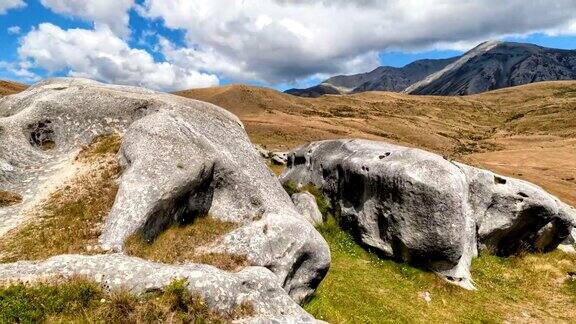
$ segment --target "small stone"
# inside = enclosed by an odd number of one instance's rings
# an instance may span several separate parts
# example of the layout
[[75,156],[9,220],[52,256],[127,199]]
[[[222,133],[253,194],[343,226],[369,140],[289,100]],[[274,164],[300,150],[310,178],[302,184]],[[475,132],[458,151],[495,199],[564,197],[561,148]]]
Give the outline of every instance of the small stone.
[[420,294],[420,297],[425,301],[428,303],[430,303],[432,300],[431,294],[428,292],[424,292]]

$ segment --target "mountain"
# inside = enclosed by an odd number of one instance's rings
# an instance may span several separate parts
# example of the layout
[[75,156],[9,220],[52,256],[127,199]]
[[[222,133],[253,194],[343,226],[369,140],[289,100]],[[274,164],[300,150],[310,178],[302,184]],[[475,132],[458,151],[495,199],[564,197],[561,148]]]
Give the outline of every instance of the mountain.
[[355,93],[369,91],[382,91],[401,92],[409,86],[414,83],[421,80],[432,73],[440,70],[459,58],[450,58],[448,59],[429,59],[419,60],[400,68],[385,66],[377,68],[371,72],[352,75],[342,75],[333,77],[324,81],[319,85],[304,89],[291,89],[286,91],[286,93],[303,97],[318,97],[327,94],[340,94]]
[[[316,97],[324,94],[333,93],[336,89],[341,94],[380,90],[385,91],[404,92],[412,94],[425,95],[464,95],[475,94],[497,89],[543,81],[576,80],[576,51],[547,48],[531,44],[508,42],[490,41],[481,44],[461,56],[449,59],[437,60],[423,60],[412,63],[402,68],[381,67],[369,73],[346,76],[338,76],[325,81],[319,86],[306,89],[292,89],[285,92],[295,95]],[[321,92],[329,88],[332,92]]]
[[27,86],[23,84],[17,83],[12,81],[8,81],[0,80],[0,96],[13,94],[22,91],[27,88]]
[[410,86],[404,91],[413,94],[448,95],[464,95],[480,93],[491,90],[543,81],[568,80],[576,80],[576,51],[546,48],[531,44],[500,42],[485,42],[473,49],[445,68]]

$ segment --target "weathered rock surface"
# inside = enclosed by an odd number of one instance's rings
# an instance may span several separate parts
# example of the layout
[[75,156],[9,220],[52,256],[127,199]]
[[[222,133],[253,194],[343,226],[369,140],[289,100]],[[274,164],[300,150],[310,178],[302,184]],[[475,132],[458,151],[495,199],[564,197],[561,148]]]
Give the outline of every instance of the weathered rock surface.
[[238,228],[224,237],[211,249],[246,256],[252,265],[265,267],[271,270],[282,287],[298,302],[313,292],[327,271],[330,259],[328,246],[321,236],[295,208],[290,198],[260,159],[251,144],[239,119],[225,110],[207,103],[133,87],[107,85],[84,79],[61,78],[42,82],[21,93],[0,99],[0,188],[23,195],[23,204],[0,209],[0,223],[5,226],[0,234],[19,224],[28,205],[36,203],[41,185],[64,170],[64,162],[76,154],[80,145],[90,143],[98,134],[119,133],[124,137],[118,157],[124,170],[119,182],[119,190],[113,207],[107,218],[100,241],[104,248],[120,252],[127,237],[137,233],[151,239],[168,226],[177,222],[187,223],[200,214],[239,224]]
[[265,268],[259,267],[249,267],[237,273],[229,273],[207,265],[193,264],[175,266],[151,262],[121,254],[108,254],[91,256],[71,255],[62,255],[40,262],[31,262],[25,261],[9,264],[0,264],[0,279],[3,283],[18,282],[26,282],[30,283],[58,278],[70,278],[82,276],[98,282],[111,291],[124,289],[137,295],[153,291],[161,291],[174,280],[183,279],[187,280],[187,288],[192,294],[201,296],[209,307],[224,314],[232,312],[244,303],[252,305],[258,317],[274,318],[279,317],[288,317],[294,322],[310,322],[315,320],[290,298],[276,281],[275,275]]
[[316,199],[313,195],[308,192],[302,192],[291,195],[292,199],[297,209],[311,224],[315,225],[319,225],[323,223],[323,216],[320,211],[317,204]]
[[473,288],[470,272],[471,259],[477,255],[478,247],[489,250],[501,255],[509,255],[523,249],[549,250],[555,248],[567,235],[576,222],[576,211],[535,185],[519,180],[500,176],[490,172],[447,160],[440,156],[422,150],[403,147],[380,142],[361,140],[333,140],[312,143],[298,148],[289,155],[288,167],[280,177],[282,182],[293,181],[300,185],[312,184],[321,189],[350,230],[366,245],[376,249],[386,256],[420,264],[437,272],[444,277],[466,288]]
[[267,161],[269,161],[274,164],[277,165],[285,165],[287,164],[287,160],[288,152],[276,152],[270,151],[266,149],[259,145],[255,144],[254,147],[261,157]]

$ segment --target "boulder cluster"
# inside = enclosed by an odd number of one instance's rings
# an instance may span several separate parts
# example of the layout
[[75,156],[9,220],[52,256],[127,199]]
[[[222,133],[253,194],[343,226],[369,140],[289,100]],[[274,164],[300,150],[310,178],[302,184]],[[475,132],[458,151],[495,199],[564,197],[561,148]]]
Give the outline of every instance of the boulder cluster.
[[[211,309],[228,313],[240,305],[250,303],[256,313],[246,321],[314,322],[316,320],[298,305],[313,293],[328,271],[330,264],[330,249],[314,226],[322,223],[324,217],[316,204],[316,197],[306,192],[288,195],[281,184],[291,182],[301,187],[313,185],[326,197],[334,217],[364,245],[386,256],[432,269],[446,279],[468,289],[474,288],[470,272],[471,261],[482,249],[501,255],[511,255],[522,250],[547,251],[555,248],[567,238],[576,224],[576,211],[535,185],[455,162],[421,150],[365,140],[335,140],[310,143],[291,152],[271,152],[252,145],[240,120],[222,108],[202,102],[134,87],[107,85],[85,79],[59,78],[41,82],[16,95],[0,98],[0,190],[9,204],[0,205],[0,236],[18,228],[29,218],[28,211],[43,202],[45,183],[71,170],[66,162],[78,155],[81,147],[104,135],[114,134],[122,138],[117,158],[121,169],[115,201],[105,218],[96,255],[60,255],[41,261],[22,261],[0,265],[0,282],[35,281],[58,277],[87,276],[109,289],[126,288],[136,294],[162,289],[174,279],[186,279],[189,292],[202,296]],[[235,225],[232,230],[197,251],[243,256],[249,265],[238,272],[227,272],[208,265],[183,261],[178,264],[167,264],[124,254],[127,243],[134,234],[150,242],[174,225],[192,223],[197,217],[208,217]],[[263,158],[273,163],[287,166],[279,181],[268,168]]]
[[[244,302],[253,302],[257,316],[312,318],[297,304],[312,293],[327,272],[330,262],[329,248],[324,240],[309,222],[298,212],[287,193],[261,160],[251,144],[240,120],[226,110],[210,104],[134,87],[107,85],[84,79],[61,78],[42,82],[21,93],[0,99],[0,189],[20,194],[23,198],[22,203],[0,209],[0,220],[4,233],[24,222],[25,207],[36,202],[41,184],[51,175],[64,171],[62,161],[76,154],[81,146],[89,143],[97,136],[114,133],[123,136],[118,158],[123,170],[119,182],[119,189],[113,206],[105,222],[99,245],[109,254],[94,257],[67,255],[39,262],[24,262],[0,265],[0,281],[25,279],[31,281],[50,275],[72,276],[85,273],[103,282],[126,283],[137,294],[150,285],[155,287],[167,284],[173,276],[188,278],[190,290],[201,295],[213,308],[220,309]],[[150,241],[173,223],[190,223],[195,217],[206,216],[237,224],[236,229],[220,238],[217,244],[205,248],[210,251],[245,256],[252,268],[236,273],[227,273],[210,266],[186,265],[175,267],[123,256],[122,252],[126,241],[134,233]]]

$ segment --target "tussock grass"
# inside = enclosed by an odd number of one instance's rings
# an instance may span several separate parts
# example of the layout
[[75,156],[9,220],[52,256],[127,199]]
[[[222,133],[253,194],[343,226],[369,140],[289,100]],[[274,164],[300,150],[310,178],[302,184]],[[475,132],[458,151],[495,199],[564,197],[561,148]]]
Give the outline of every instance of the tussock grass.
[[75,278],[64,282],[48,283],[41,283],[32,285],[18,284],[0,288],[0,322],[5,323],[61,322],[114,323],[160,323],[164,322],[175,323],[224,323],[235,319],[248,317],[254,315],[254,307],[248,303],[241,304],[234,310],[227,314],[222,314],[211,311],[200,296],[191,295],[186,288],[187,284],[186,280],[176,280],[166,287],[163,292],[150,293],[139,298],[125,291],[105,292],[99,285],[84,278]]
[[[330,217],[318,229],[330,245],[332,258],[331,266],[328,274],[314,295],[303,307],[317,318],[333,323],[372,323],[393,322],[446,323],[475,322],[572,322],[576,320],[576,286],[573,275],[576,268],[576,257],[559,251],[547,254],[537,254],[506,258],[489,255],[482,255],[473,261],[472,274],[478,291],[467,291],[447,283],[432,273],[389,260],[385,260],[365,250],[346,232],[341,229],[334,217]],[[430,292],[432,300],[429,304],[421,297],[424,292]]]
[[[12,262],[20,260],[38,260],[61,254],[73,253],[90,254],[99,252],[96,248],[104,218],[109,212],[115,200],[118,187],[115,181],[121,172],[120,167],[114,156],[118,149],[118,145],[101,145],[110,142],[108,137],[100,137],[92,144],[84,149],[79,156],[78,161],[88,165],[88,171],[75,176],[68,184],[50,195],[43,205],[37,219],[8,233],[0,242],[0,262]],[[116,143],[117,138],[114,134],[113,138]]]
[[285,165],[280,165],[269,162],[267,164],[269,168],[276,176],[280,176],[284,170],[285,169]]
[[175,225],[169,228],[160,234],[151,242],[147,242],[138,234],[132,235],[127,241],[125,245],[125,251],[127,254],[159,262],[175,264],[186,262],[209,264],[224,270],[230,271],[234,271],[247,266],[248,262],[245,256],[222,253],[212,253],[204,254],[199,251],[200,247],[206,246],[214,242],[219,238],[236,228],[236,224],[229,222],[224,222],[208,216],[196,218],[191,224],[183,225]]
[[0,207],[6,207],[14,205],[22,202],[22,197],[19,195],[10,191],[0,190]]
[[94,160],[111,154],[115,154],[119,151],[121,144],[122,139],[120,135],[116,134],[110,134],[108,135],[103,135],[96,137],[90,145],[83,146],[76,158],[77,161],[85,162],[89,162]]

